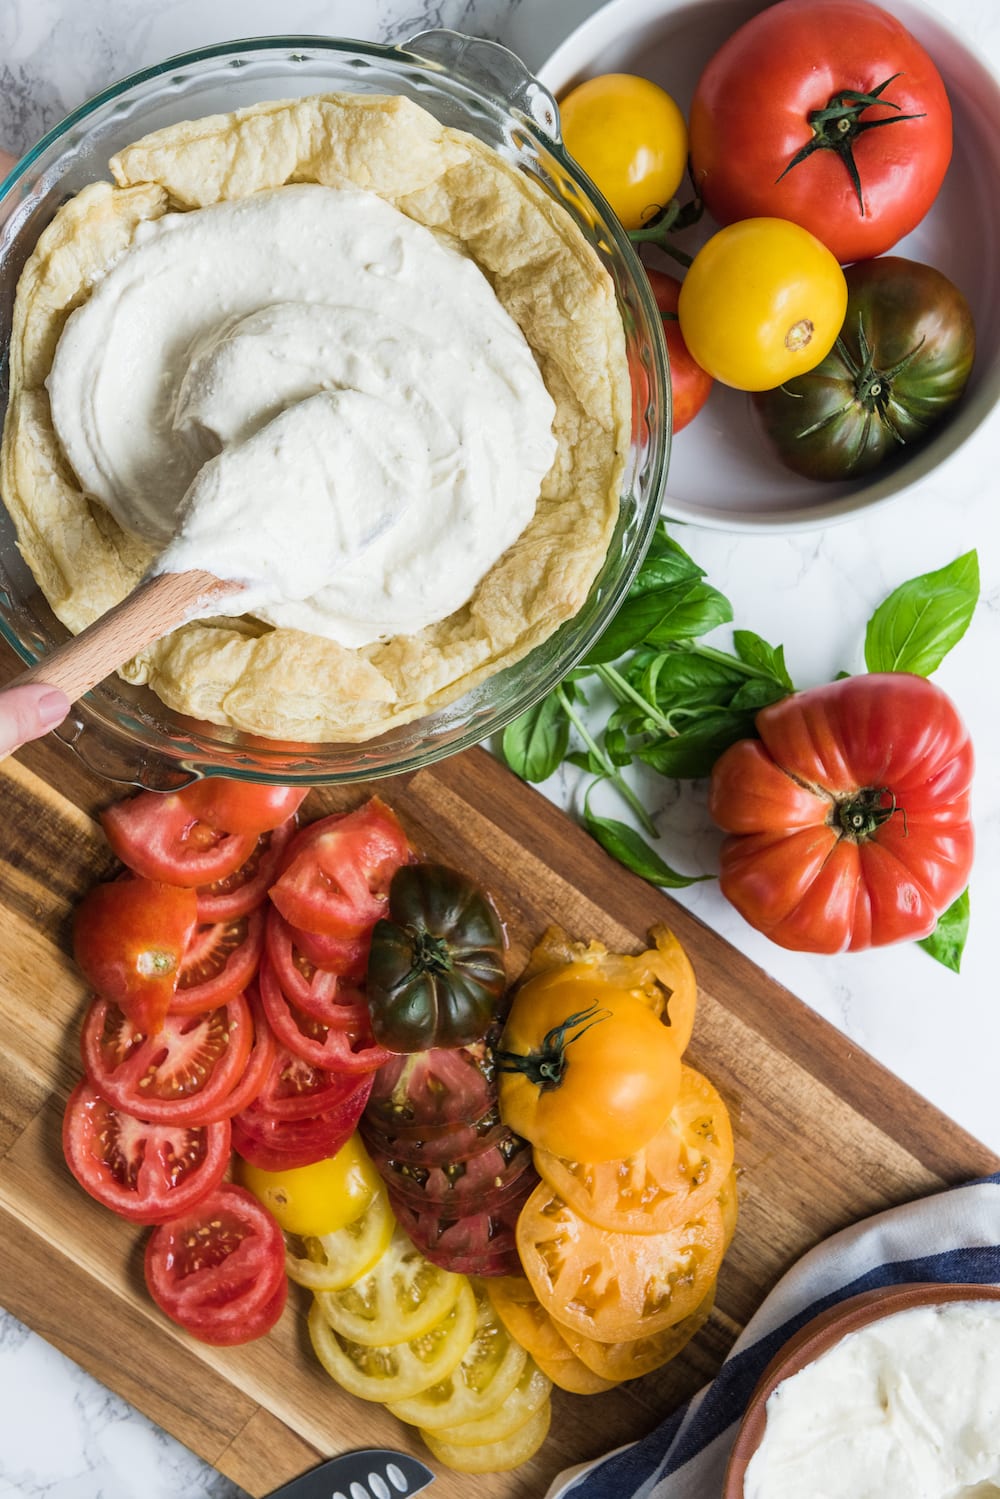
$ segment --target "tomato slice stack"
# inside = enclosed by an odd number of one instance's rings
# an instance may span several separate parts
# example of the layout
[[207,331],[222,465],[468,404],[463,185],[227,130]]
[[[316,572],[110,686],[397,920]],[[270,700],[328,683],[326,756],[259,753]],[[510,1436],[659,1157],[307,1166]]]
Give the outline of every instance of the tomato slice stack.
[[[111,807],[101,816],[109,840],[126,867],[120,878],[91,891],[78,910],[74,933],[76,959],[95,991],[81,1030],[85,1079],[73,1092],[64,1119],[64,1153],[73,1175],[94,1198],[129,1220],[157,1226],[145,1262],[151,1293],[167,1314],[207,1341],[224,1343],[265,1332],[280,1313],[286,1294],[283,1242],[265,1209],[221,1183],[233,1149],[264,1171],[301,1167],[335,1155],[352,1135],[369,1096],[375,1070],[390,1054],[374,1042],[362,990],[368,947],[394,870],[413,856],[396,817],[378,801],[299,829],[300,790],[209,781],[166,796],[146,792]],[[200,1222],[212,1244],[207,1261],[187,1265],[180,1236]],[[267,1267],[277,1233],[280,1285]],[[211,1311],[215,1304],[232,1312],[231,1324]]]

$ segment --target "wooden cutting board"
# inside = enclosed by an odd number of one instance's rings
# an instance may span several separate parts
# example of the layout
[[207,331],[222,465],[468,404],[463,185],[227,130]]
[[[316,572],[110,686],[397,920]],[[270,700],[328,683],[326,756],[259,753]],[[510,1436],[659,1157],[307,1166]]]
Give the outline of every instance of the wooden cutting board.
[[[671,900],[621,869],[565,816],[480,749],[379,787],[424,852],[456,863],[492,891],[511,931],[513,973],[549,922],[621,950],[638,950],[653,923],[667,922],[686,945],[699,976],[700,1004],[689,1059],[717,1084],[733,1112],[742,1213],[710,1323],[668,1369],[589,1400],[556,1392],[551,1433],[537,1459],[514,1473],[475,1480],[476,1495],[539,1499],[557,1470],[645,1433],[676,1403],[710,1378],[769,1288],[802,1252],[834,1230],[884,1207],[997,1168],[995,1157]],[[144,1234],[97,1206],[72,1181],[61,1159],[60,1125],[63,1102],[80,1074],[77,1034],[87,995],[67,953],[70,912],[82,893],[114,865],[93,814],[116,794],[55,741],[47,741],[0,765],[0,1303],[256,1497],[263,1495],[326,1456],[352,1447],[385,1444],[428,1456],[408,1427],[335,1388],[312,1356],[303,1322],[307,1298],[294,1287],[288,1310],[272,1335],[241,1350],[216,1350],[197,1344],[164,1320],[145,1294],[140,1260]],[[359,801],[363,791],[314,792],[306,806],[311,815]],[[433,1494],[457,1499],[469,1493],[469,1480],[442,1470]]]

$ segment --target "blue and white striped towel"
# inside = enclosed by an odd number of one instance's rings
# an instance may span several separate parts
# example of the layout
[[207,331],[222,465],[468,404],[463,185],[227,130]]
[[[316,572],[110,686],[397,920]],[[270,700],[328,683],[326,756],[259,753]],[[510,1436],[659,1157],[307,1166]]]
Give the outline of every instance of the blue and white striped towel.
[[718,1499],[737,1426],[758,1379],[774,1355],[801,1326],[827,1308],[861,1292],[908,1282],[1000,1284],[1000,1175],[991,1176],[876,1215],[833,1236],[806,1254],[780,1281],[745,1328],[715,1380],[644,1439],[594,1462],[563,1472],[547,1493],[550,1499]]

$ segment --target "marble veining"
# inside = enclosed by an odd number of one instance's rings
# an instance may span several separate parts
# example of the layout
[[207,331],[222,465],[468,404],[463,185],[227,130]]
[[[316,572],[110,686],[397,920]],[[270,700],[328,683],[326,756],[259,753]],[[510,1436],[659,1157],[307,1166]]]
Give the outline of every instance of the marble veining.
[[[935,568],[973,546],[980,548],[984,598],[968,636],[935,678],[959,702],[972,730],[978,757],[975,808],[979,853],[972,883],[973,927],[960,979],[948,974],[915,947],[868,952],[831,960],[783,952],[749,929],[725,903],[711,880],[679,893],[679,900],[805,1001],[975,1134],[1000,1151],[995,1059],[1000,1052],[1000,1028],[992,929],[1000,902],[1000,700],[994,666],[1000,655],[1000,528],[994,478],[1000,446],[1000,413],[996,413],[953,458],[895,505],[824,531],[757,537],[685,527],[682,541],[733,603],[737,622],[784,646],[795,684],[804,687],[861,666],[864,622],[886,593],[910,576]],[[445,26],[504,41],[536,68],[569,31],[598,7],[598,0],[285,0],[279,7],[270,0],[87,0],[0,0],[0,146],[22,153],[69,111],[119,77],[175,53],[212,42],[282,31],[401,41],[429,26]],[[7,1314],[0,1314],[0,1499],[239,1499],[240,1491]],[[639,787],[663,834],[660,846],[669,863],[691,872],[715,869],[719,839],[707,818],[705,785],[668,783],[650,773]],[[924,0],[974,42],[981,58],[1000,73],[1000,9],[995,0]],[[560,806],[577,806],[583,778],[566,766],[542,789]],[[595,809],[621,816],[612,793],[595,794]]]

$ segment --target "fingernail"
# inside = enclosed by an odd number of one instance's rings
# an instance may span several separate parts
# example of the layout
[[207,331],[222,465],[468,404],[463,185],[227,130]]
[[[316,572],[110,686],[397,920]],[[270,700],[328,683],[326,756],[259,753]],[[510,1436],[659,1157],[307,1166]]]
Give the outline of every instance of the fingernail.
[[69,700],[63,692],[53,689],[45,693],[38,701],[36,706],[39,722],[47,728],[54,727],[63,721],[69,712],[70,706]]

